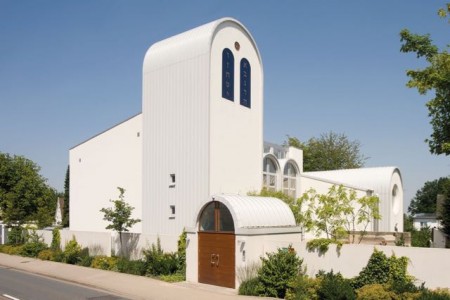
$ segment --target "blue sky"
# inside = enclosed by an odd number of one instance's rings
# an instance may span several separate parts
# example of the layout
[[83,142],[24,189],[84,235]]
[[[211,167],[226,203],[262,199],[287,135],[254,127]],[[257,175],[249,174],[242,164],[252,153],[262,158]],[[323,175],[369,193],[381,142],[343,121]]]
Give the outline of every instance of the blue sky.
[[369,157],[365,166],[399,166],[403,175],[406,206],[424,182],[450,175],[450,157],[430,155],[424,140],[432,133],[425,103],[432,95],[421,96],[414,90],[406,88],[406,69],[425,65],[413,55],[400,53],[399,31],[405,27],[416,33],[430,33],[435,43],[442,47],[450,43],[449,24],[437,17],[437,8],[444,6],[445,1],[360,1],[215,1],[94,1],[0,0],[0,151],[26,156],[42,167],[41,172],[50,185],[62,192],[69,148],[141,111],[141,72],[144,55],[149,46],[157,41],[225,16],[236,18],[249,29],[256,41],[263,59],[265,82],[264,136],[267,141],[282,143],[288,135],[304,140],[331,131],[345,134],[352,140],[359,140],[362,145],[362,153]]

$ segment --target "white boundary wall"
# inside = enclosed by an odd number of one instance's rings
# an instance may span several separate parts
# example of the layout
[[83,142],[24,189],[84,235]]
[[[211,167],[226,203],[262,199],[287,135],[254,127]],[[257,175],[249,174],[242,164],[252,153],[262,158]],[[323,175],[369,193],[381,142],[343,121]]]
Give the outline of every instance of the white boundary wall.
[[[119,235],[114,232],[92,232],[80,231],[60,230],[61,240],[61,247],[63,250],[66,244],[75,237],[77,242],[83,247],[88,247],[89,249],[90,255],[104,255],[109,256],[113,253],[119,253],[120,247],[120,242]],[[163,245],[177,245],[178,238],[175,238],[170,235],[148,235],[132,233],[122,233],[123,250],[129,255],[131,259],[137,259],[142,257],[142,250],[149,249],[152,245],[157,243],[157,239],[159,238],[163,249],[166,252],[173,252],[177,251],[177,246],[170,248]],[[37,230],[37,232],[44,240],[49,245],[51,245],[52,239],[52,230]]]
[[[309,252],[306,248],[306,241],[299,242],[297,235],[288,235],[260,236],[246,236],[236,235],[236,257],[237,267],[243,267],[242,242],[246,242],[246,263],[258,261],[257,257],[262,255],[266,252],[275,252],[277,247],[285,247],[291,244],[296,251],[299,257],[303,259],[303,266],[307,266],[307,275],[313,276],[320,270],[339,272],[346,278],[356,277],[366,265],[375,248],[384,252],[389,258],[393,253],[398,257],[405,256],[409,258],[408,273],[417,279],[416,284],[419,285],[424,282],[427,288],[450,288],[450,249],[410,247],[384,246],[349,244],[342,245],[339,256],[335,245],[330,245],[328,251],[321,256],[316,252]],[[118,237],[115,233],[85,232],[60,230],[62,247],[75,236],[79,244],[90,249],[91,255],[110,255],[112,247],[115,247],[116,254],[119,248]],[[150,248],[152,244],[157,242],[158,235],[144,235],[124,233],[124,244],[128,245],[131,258],[135,259],[142,256],[142,250]],[[188,233],[187,247],[191,249],[187,250],[187,263],[193,263],[194,267],[188,268],[188,281],[196,282],[197,276],[197,267],[195,257],[197,253],[197,234]],[[51,244],[52,236],[52,230],[39,230],[38,234],[42,235],[46,243]],[[159,236],[162,245],[167,244],[177,244],[172,235]],[[163,247],[163,251],[172,252],[178,249],[167,249]]]
[[431,288],[450,288],[450,249],[408,247],[386,246],[363,245],[347,244],[343,245],[339,256],[336,250],[336,245],[330,245],[329,249],[325,254],[320,256],[317,252],[309,252],[306,248],[306,241],[302,241],[299,248],[294,246],[297,251],[298,256],[304,259],[304,263],[307,267],[307,274],[312,277],[320,270],[339,272],[346,278],[350,278],[358,275],[361,270],[366,266],[369,259],[375,248],[380,251],[383,251],[389,258],[393,253],[398,257],[405,256],[409,258],[408,273],[417,279],[416,284],[420,284],[424,282],[426,287]]

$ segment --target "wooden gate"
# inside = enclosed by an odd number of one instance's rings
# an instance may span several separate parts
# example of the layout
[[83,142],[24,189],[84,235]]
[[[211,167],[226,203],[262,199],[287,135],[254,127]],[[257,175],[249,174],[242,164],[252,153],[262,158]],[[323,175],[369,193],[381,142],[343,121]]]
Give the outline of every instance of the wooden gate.
[[199,271],[198,278],[199,282],[209,284],[232,288],[235,288],[235,237],[234,233],[208,232],[199,232],[199,240],[198,245],[199,249],[198,257]]

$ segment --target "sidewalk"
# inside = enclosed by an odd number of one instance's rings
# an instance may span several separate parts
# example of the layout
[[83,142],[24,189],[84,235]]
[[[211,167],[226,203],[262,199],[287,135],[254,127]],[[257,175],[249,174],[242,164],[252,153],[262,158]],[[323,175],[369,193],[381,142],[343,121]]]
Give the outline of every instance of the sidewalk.
[[209,285],[183,282],[179,283],[168,283],[146,277],[126,274],[84,267],[35,259],[31,258],[9,255],[0,253],[0,265],[11,268],[58,279],[100,289],[110,292],[129,299],[142,299],[169,300],[173,299],[194,300],[226,300],[239,298],[242,299],[262,299],[259,297],[238,296],[236,290]]

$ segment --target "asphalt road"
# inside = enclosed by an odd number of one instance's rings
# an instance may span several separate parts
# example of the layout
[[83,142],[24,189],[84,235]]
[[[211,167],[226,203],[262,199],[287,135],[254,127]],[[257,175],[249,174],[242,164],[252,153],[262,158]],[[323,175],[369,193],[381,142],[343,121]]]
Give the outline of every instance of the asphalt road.
[[0,266],[0,299],[6,299],[13,300],[17,299],[24,300],[44,300],[87,299],[111,300],[126,299],[119,296],[113,295],[107,292],[70,283],[47,277],[27,273]]

